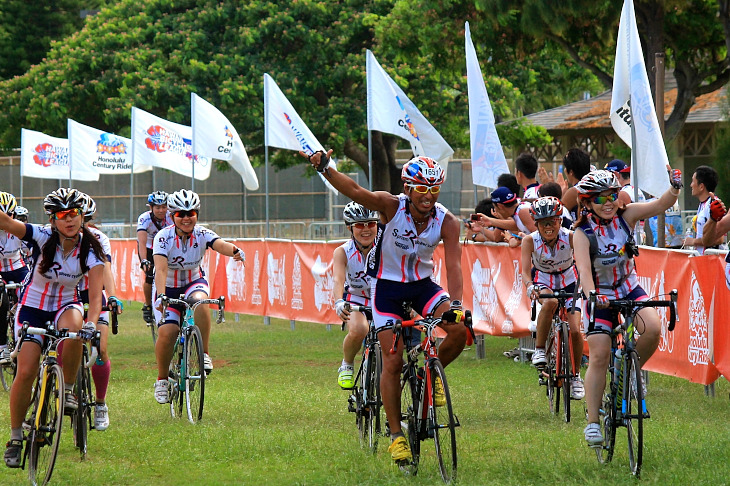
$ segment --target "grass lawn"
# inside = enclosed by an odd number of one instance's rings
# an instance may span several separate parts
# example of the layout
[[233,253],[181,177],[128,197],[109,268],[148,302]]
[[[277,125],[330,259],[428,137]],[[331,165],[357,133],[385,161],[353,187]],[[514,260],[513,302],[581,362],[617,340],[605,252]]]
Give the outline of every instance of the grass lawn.
[[[214,327],[210,345],[215,369],[207,382],[204,421],[196,425],[170,418],[169,406],[156,404],[152,393],[157,370],[149,331],[141,320],[140,304],[131,304],[120,321],[120,334],[111,337],[112,375],[108,396],[111,424],[107,432],[90,432],[88,460],[81,462],[73,448],[70,427],[65,428],[53,479],[56,484],[142,485],[219,484],[388,484],[441,484],[431,442],[424,444],[418,476],[409,478],[392,465],[383,439],[376,455],[369,455],[359,445],[353,414],[347,412],[347,393],[335,385],[344,334],[335,325],[329,331],[322,325],[297,322],[293,331],[288,321],[273,320],[267,327],[259,317],[228,315],[228,322]],[[516,339],[486,337],[486,360],[477,360],[471,348],[446,370],[455,410],[462,425],[457,431],[459,485],[637,484],[629,472],[624,428],[617,432],[617,450],[612,464],[601,466],[583,440],[584,415],[582,402],[572,402],[573,419],[569,425],[549,414],[544,388],[538,386],[535,369],[503,357],[502,352],[516,346]],[[728,395],[730,387],[724,378],[717,382],[715,398],[704,397],[703,386],[652,373],[647,401],[652,418],[645,422],[645,450],[641,484],[726,484],[730,475],[730,428]],[[25,471],[1,468],[0,484],[21,484],[28,479]],[[8,394],[0,391],[0,420],[9,438]]]

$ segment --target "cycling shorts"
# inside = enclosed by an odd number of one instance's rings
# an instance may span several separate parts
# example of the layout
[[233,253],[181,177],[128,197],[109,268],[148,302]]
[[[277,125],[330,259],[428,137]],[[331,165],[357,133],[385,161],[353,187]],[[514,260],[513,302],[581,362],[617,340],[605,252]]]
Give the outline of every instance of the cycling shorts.
[[438,306],[449,299],[449,294],[429,278],[413,282],[403,283],[380,279],[373,279],[371,285],[371,291],[373,315],[373,321],[377,331],[392,329],[397,319],[408,320],[411,316],[405,314],[404,303],[410,306],[414,311],[423,316],[433,313]]
[[[82,317],[84,313],[82,304],[79,302],[72,302],[65,305],[60,309],[56,311],[46,311],[28,306],[19,306],[16,316],[15,331],[15,338],[18,339],[22,328],[23,322],[28,322],[31,327],[47,328],[47,322],[53,322],[56,328],[61,315],[65,312],[70,309],[76,310]],[[28,334],[23,341],[31,341],[36,343],[42,347],[45,341],[45,336]]]
[[[167,288],[165,293],[167,297],[182,300],[188,299],[194,292],[203,292],[207,297],[209,294],[209,284],[205,278],[200,278],[191,282],[187,285],[183,287],[173,288]],[[174,324],[180,326],[181,317],[185,312],[185,307],[181,305],[171,305],[167,307],[163,324]],[[161,312],[157,309],[157,296],[155,292],[155,304],[153,308],[156,322],[160,322],[162,316]]]

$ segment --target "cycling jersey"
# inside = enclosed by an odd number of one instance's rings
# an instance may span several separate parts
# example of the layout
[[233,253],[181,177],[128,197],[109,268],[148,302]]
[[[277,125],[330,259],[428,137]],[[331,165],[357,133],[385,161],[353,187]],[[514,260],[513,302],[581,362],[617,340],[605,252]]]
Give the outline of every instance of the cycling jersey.
[[523,195],[523,200],[531,201],[539,198],[538,190],[540,186],[538,182],[525,187]]
[[521,201],[517,203],[517,208],[511,217],[517,225],[519,231],[526,234],[530,234],[530,231],[523,222],[519,215],[520,211],[525,208],[529,209],[531,207],[531,203],[526,201]]
[[419,234],[410,213],[408,202],[409,198],[404,194],[399,194],[399,206],[393,218],[384,227],[379,227],[374,249],[368,254],[368,275],[378,278],[399,282],[415,282],[431,276],[433,272],[433,252],[441,240],[441,229],[447,210],[441,203],[435,203],[425,229]]
[[165,219],[161,221],[157,220],[153,215],[151,209],[141,214],[138,219],[137,232],[144,231],[146,232],[148,236],[146,246],[149,249],[153,248],[153,241],[157,233],[163,228],[174,224],[173,219],[168,211],[165,215]]
[[21,253],[24,245],[22,241],[15,236],[4,231],[0,230],[0,272],[7,272],[19,269],[26,266]]
[[[714,198],[710,196],[704,201],[700,202],[697,212],[696,223],[696,238],[702,239],[704,230],[704,226],[710,218],[710,204]],[[695,249],[700,255],[704,254],[706,248],[700,245],[696,245]]]
[[[370,278],[366,273],[366,265],[365,258],[354,240],[352,239],[340,246],[345,252],[347,260],[345,283],[345,293],[357,297],[363,298],[367,301],[370,297]],[[370,305],[366,303],[362,305]],[[352,301],[350,299],[345,300]]]
[[549,246],[537,230],[529,235],[533,241],[532,263],[533,267],[533,282],[547,287],[553,290],[565,289],[569,285],[577,281],[577,272],[573,260],[573,251],[570,244],[570,231],[561,227],[554,247]]
[[[92,227],[87,227],[88,230],[95,236],[102,246],[103,252],[108,262],[112,262],[111,248],[110,241],[108,237],[102,232],[96,228]],[[78,287],[80,291],[84,291],[88,290],[89,286],[88,281],[88,275],[84,275]]]
[[[61,245],[57,245],[53,263],[46,274],[41,274],[40,269],[42,257],[41,252],[43,246],[51,237],[53,231],[50,225],[44,226],[33,224],[26,224],[26,233],[23,240],[29,243],[36,264],[24,290],[20,304],[45,311],[56,311],[68,304],[78,301],[77,286],[83,275],[81,267],[80,251],[83,234],[81,234],[78,243],[68,252],[64,252]],[[86,259],[86,265],[89,270],[98,265],[103,265],[103,261],[90,249]]]
[[[154,240],[153,255],[160,255],[166,257],[168,261],[168,270],[166,278],[166,288],[177,288],[185,286],[189,283],[204,277],[201,265],[205,252],[219,237],[216,233],[198,225],[195,226],[187,241],[177,235],[176,227],[172,225],[164,228],[157,233]],[[158,289],[159,293],[164,293],[162,289]]]

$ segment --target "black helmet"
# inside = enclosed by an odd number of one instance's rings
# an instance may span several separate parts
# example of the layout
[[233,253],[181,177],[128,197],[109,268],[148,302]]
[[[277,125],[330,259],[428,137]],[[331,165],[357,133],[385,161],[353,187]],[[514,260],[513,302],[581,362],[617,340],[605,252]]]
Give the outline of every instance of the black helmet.
[[85,205],[85,194],[73,188],[59,188],[46,196],[43,203],[46,214],[51,215],[59,211],[76,208],[83,209]]

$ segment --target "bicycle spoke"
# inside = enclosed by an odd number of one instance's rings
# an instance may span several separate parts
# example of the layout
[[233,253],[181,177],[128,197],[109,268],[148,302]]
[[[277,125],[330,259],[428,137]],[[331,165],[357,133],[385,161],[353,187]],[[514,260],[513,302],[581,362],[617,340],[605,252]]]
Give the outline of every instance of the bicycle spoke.
[[615,437],[616,404],[615,395],[612,391],[614,387],[611,382],[612,374],[609,369],[606,380],[606,386],[599,411],[599,423],[602,427],[603,439],[602,447],[595,448],[598,460],[605,464],[611,462],[613,455],[615,443]]
[[456,480],[457,466],[457,456],[455,431],[456,423],[453,413],[452,404],[443,366],[440,361],[436,360],[431,362],[430,368],[432,383],[439,379],[442,384],[445,402],[442,406],[437,406],[436,397],[436,387],[432,386],[432,397],[429,409],[429,427],[433,429],[433,436],[441,475],[444,482],[451,482]]
[[571,413],[571,388],[572,366],[572,361],[570,351],[570,342],[569,327],[566,322],[561,322],[560,340],[561,353],[559,378],[561,381],[563,402],[564,414],[565,423],[570,423]]
[[627,429],[628,447],[628,452],[631,471],[635,476],[639,477],[642,463],[643,453],[643,422],[645,407],[643,392],[642,387],[643,381],[638,356],[635,351],[631,351],[626,360],[626,376],[624,393],[625,401],[623,418]]
[[403,432],[408,440],[412,455],[412,459],[410,463],[401,465],[401,469],[410,474],[415,476],[418,471],[418,467],[420,456],[420,443],[419,430],[420,422],[416,416],[420,398],[419,381],[416,375],[416,370],[412,367],[408,367],[401,380],[401,428]]
[[190,327],[186,344],[186,363],[185,390],[188,418],[191,423],[195,423],[202,419],[204,402],[205,382],[206,377],[203,366],[203,350],[202,337],[197,326]]
[[30,434],[30,460],[29,477],[32,484],[45,484],[51,479],[61,437],[64,407],[63,376],[60,366],[54,364],[48,369],[47,380],[45,386],[45,396],[37,402],[39,407],[36,412],[38,426],[33,425]]

